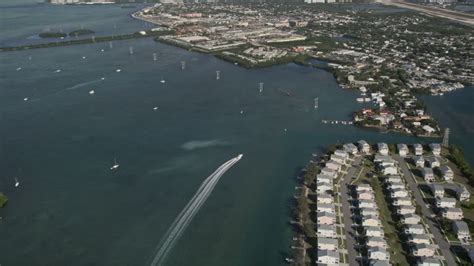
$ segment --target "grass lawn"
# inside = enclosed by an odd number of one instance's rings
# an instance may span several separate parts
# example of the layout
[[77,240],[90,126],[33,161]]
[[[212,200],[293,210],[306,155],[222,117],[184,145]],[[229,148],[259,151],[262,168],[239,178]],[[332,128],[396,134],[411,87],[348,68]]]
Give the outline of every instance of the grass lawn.
[[372,178],[371,183],[375,193],[375,200],[377,203],[379,210],[379,214],[383,224],[388,246],[391,254],[391,262],[395,265],[409,265],[403,249],[401,243],[398,233],[395,227],[396,222],[392,218],[391,213],[387,204],[384,197],[384,193],[382,188],[381,183],[377,178]]

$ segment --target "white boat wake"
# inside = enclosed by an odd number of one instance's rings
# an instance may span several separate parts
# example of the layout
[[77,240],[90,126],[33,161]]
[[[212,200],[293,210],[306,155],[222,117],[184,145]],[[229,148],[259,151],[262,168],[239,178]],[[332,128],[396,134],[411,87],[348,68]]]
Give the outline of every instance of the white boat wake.
[[83,87],[100,82],[103,80],[101,79],[97,80],[94,80],[87,82],[80,83],[60,90],[55,92],[38,98],[31,100],[33,102],[38,101],[54,96],[62,93],[66,91],[76,90],[77,89]]
[[211,193],[219,180],[224,174],[227,171],[243,157],[242,153],[236,157],[224,163],[208,177],[203,182],[196,193],[174,221],[157,247],[150,266],[162,265],[171,249],[187,227],[195,215],[199,210]]

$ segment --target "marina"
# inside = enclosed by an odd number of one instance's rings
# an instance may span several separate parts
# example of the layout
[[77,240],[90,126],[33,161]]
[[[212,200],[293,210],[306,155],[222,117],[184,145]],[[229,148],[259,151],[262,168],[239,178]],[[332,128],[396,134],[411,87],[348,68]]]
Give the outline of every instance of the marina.
[[338,125],[353,125],[353,121],[349,120],[350,121],[342,120],[321,120],[322,125],[323,124]]

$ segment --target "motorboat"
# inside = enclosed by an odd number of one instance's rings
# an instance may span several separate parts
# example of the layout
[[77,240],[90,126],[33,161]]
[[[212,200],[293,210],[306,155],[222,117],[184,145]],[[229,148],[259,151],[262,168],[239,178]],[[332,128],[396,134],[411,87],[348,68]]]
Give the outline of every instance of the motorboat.
[[114,159],[114,163],[110,168],[110,170],[117,170],[115,169],[119,168],[120,165],[118,164],[116,159]]

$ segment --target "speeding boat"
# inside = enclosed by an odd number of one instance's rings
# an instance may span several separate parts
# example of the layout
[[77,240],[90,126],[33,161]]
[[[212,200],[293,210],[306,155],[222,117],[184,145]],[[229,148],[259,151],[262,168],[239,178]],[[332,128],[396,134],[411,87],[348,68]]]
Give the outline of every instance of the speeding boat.
[[243,156],[243,154],[239,154],[237,157],[237,159],[239,159],[240,160]]
[[110,168],[110,170],[114,170],[118,168],[120,165],[118,164],[116,159],[114,159],[114,166],[113,164]]

